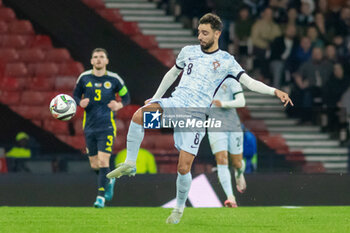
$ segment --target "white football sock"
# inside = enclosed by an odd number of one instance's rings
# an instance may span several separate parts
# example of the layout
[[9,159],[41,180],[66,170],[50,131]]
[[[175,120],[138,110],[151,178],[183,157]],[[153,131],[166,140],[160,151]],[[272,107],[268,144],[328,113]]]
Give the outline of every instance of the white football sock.
[[245,162],[243,159],[241,162],[241,167],[239,168],[234,168],[235,173],[235,177],[238,178],[239,178],[240,175],[244,173],[245,167]]
[[217,167],[218,173],[218,177],[222,187],[225,193],[228,198],[233,196],[233,192],[231,179],[231,175],[230,171],[228,167],[228,165],[222,165],[218,164]]
[[139,149],[141,144],[144,137],[144,130],[142,126],[143,125],[140,125],[131,121],[128,132],[127,139],[127,156],[125,162],[131,165],[135,165],[136,163],[137,158]]
[[192,180],[192,176],[190,172],[184,175],[183,175],[178,172],[178,174],[176,184],[176,188],[177,192],[176,197],[177,205],[176,203],[176,208],[180,210],[180,212],[183,212],[190,188]]

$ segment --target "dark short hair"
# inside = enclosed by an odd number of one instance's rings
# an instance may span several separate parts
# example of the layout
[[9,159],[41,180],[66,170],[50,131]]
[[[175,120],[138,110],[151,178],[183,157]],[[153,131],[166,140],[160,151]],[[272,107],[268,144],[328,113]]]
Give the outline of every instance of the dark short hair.
[[223,27],[222,21],[221,21],[220,17],[216,15],[211,13],[208,13],[206,14],[200,18],[199,23],[200,24],[210,24],[213,30],[222,31]]
[[94,53],[97,52],[104,52],[107,58],[108,58],[108,52],[103,48],[96,48],[92,51],[91,55],[92,57]]

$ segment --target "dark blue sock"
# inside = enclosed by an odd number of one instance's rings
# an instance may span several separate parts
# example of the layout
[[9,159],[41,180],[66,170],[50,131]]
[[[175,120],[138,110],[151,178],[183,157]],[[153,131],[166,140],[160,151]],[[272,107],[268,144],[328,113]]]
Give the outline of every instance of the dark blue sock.
[[98,196],[100,196],[104,197],[106,189],[107,189],[108,184],[109,180],[106,176],[110,171],[110,169],[109,167],[99,168],[98,181]]

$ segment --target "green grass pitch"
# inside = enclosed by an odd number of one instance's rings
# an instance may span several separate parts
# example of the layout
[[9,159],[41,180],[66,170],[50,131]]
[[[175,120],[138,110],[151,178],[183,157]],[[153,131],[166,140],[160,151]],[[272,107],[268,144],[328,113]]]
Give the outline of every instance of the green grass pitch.
[[132,207],[128,208],[120,207],[108,207],[103,209],[67,207],[0,207],[0,232],[5,233],[49,232],[50,233],[89,233],[130,232],[134,233],[155,232],[164,232],[168,233],[175,232],[211,232],[215,233],[220,232],[254,232],[258,233],[265,232],[294,232],[298,233],[323,232],[337,232],[341,233],[350,232],[350,207],[346,206],[331,207],[309,207],[293,208],[271,207],[240,207],[235,209],[221,208],[187,208],[184,213],[182,220],[178,225],[166,225],[165,221],[172,209],[156,208],[142,208]]

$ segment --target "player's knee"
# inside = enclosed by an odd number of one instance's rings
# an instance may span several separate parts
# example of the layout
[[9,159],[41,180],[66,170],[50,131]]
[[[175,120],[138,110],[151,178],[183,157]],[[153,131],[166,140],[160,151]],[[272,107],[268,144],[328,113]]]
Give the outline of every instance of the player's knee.
[[233,159],[232,162],[233,167],[237,168],[241,168],[242,164],[242,163],[241,159]]
[[184,175],[190,172],[191,168],[191,166],[187,165],[178,165],[178,172],[182,175]]
[[227,154],[226,154],[223,152],[219,152],[216,154],[215,155],[217,163],[217,164],[224,165],[228,164],[228,159]]
[[109,158],[108,160],[106,159],[100,159],[99,158],[98,163],[99,168],[104,167],[109,167]]
[[140,107],[133,115],[132,120],[134,122],[138,124],[142,124],[142,111]]
[[90,163],[91,168],[94,170],[98,170],[99,168],[99,164],[96,162],[92,163]]
[[217,164],[225,165],[228,164],[228,159],[224,157],[218,157],[216,158]]

